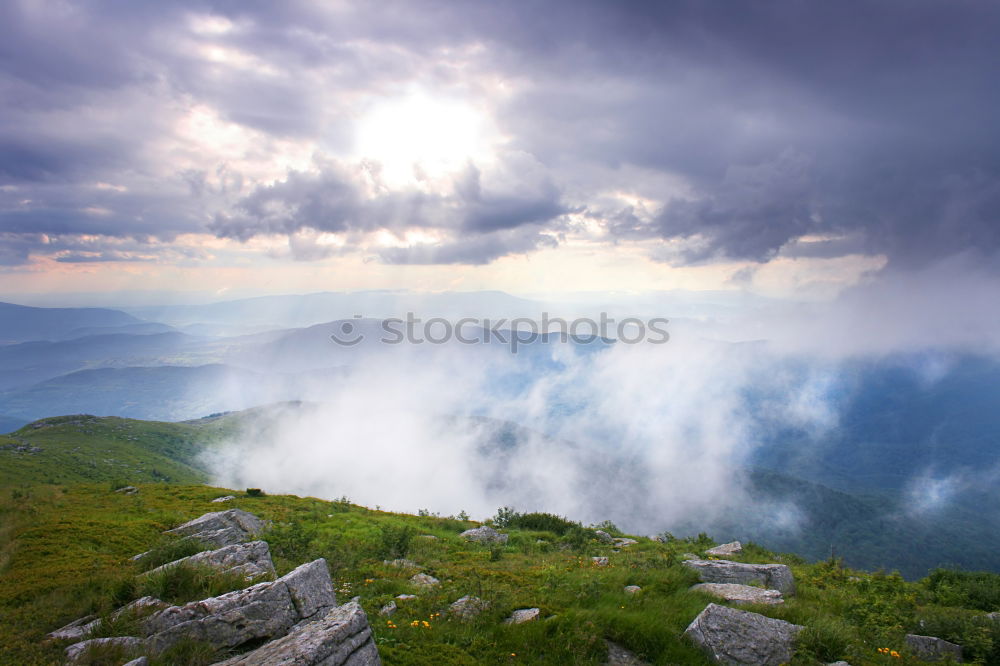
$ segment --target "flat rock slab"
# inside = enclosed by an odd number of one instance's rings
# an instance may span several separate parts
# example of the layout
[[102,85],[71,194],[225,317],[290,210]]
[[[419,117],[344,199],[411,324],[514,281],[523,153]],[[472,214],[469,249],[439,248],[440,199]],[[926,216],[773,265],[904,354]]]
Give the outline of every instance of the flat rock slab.
[[732,603],[741,604],[762,604],[775,605],[784,603],[783,596],[780,591],[745,585],[729,583],[703,583],[692,586],[691,590],[703,592]]
[[229,510],[207,513],[175,528],[166,531],[166,533],[186,537],[190,537],[220,547],[243,542],[248,540],[264,531],[267,527],[267,523],[251,513],[234,508]]
[[790,662],[794,649],[795,637],[804,627],[750,612],[709,603],[683,633],[713,661],[721,664],[755,666],[777,666]]
[[625,537],[618,537],[614,539],[614,545],[619,548],[623,548],[639,543],[636,539],[629,538]]
[[739,541],[735,541],[714,547],[705,551],[706,555],[718,557],[726,557],[742,553],[742,545]]
[[279,664],[302,666],[380,666],[381,662],[366,615],[359,604],[351,602],[340,607],[332,609],[321,618],[308,624],[249,653],[222,662],[217,666],[269,666]]
[[54,640],[67,640],[80,641],[87,637],[96,629],[100,626],[101,622],[97,615],[89,615],[80,618],[48,634],[47,637]]
[[275,572],[268,545],[265,541],[254,541],[246,543],[237,543],[214,550],[201,552],[160,566],[140,575],[149,576],[177,566],[209,567],[221,572],[238,573],[249,579],[273,576]]
[[963,654],[961,646],[935,637],[910,634],[905,636],[905,644],[913,654],[924,661],[941,661],[947,659],[961,662]]
[[769,589],[776,589],[786,596],[794,595],[795,591],[794,578],[790,569],[787,565],[779,564],[754,564],[742,563],[725,560],[707,560],[695,559],[682,562],[684,565],[697,571],[702,582],[709,583],[732,583],[746,585],[752,583],[758,583]]

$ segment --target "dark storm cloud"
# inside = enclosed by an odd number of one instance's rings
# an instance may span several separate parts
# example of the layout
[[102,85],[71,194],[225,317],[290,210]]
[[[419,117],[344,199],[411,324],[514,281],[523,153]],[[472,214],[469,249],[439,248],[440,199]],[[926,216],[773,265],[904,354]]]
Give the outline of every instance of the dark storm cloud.
[[[958,252],[996,266],[1000,240],[1000,91],[996,83],[1000,5],[970,0],[740,3],[680,0],[660,3],[556,2],[459,3],[439,2],[357,3],[344,9],[321,4],[230,2],[57,4],[10,2],[0,8],[0,184],[19,187],[1,198],[0,231],[30,233],[93,233],[122,237],[204,230],[243,240],[265,232],[397,230],[410,226],[447,230],[449,239],[433,249],[387,251],[382,259],[393,262],[480,262],[550,243],[569,212],[581,212],[604,223],[607,241],[660,238],[681,243],[668,260],[679,263],[735,258],[764,262],[775,256],[829,256],[857,252],[887,254],[892,265],[914,268]],[[176,105],[197,102],[268,139],[310,140],[333,155],[349,145],[352,97],[362,93],[399,94],[414,77],[432,85],[476,90],[482,77],[514,82],[496,116],[511,150],[531,156],[541,168],[524,172],[515,186],[481,186],[469,172],[455,180],[453,195],[364,190],[354,176],[327,167],[263,184],[235,177],[213,190],[194,173],[173,171],[163,142],[173,131]],[[625,167],[645,170],[644,195],[663,205],[649,217],[599,205],[591,198]],[[96,205],[84,182],[125,183],[130,192],[104,217],[79,212]],[[207,60],[196,45],[206,42],[256,59],[245,68]],[[193,15],[227,16],[234,29],[206,37],[192,33]],[[24,246],[10,246],[1,261],[24,258]],[[665,184],[679,179],[688,185],[681,196]],[[226,165],[205,164],[208,175]]]
[[[458,239],[432,248],[395,248],[378,254],[389,263],[404,264],[457,263],[482,264],[509,253],[524,253],[555,242],[552,236],[538,232],[541,226],[558,227],[556,220],[571,210],[560,202],[561,193],[551,182],[507,183],[497,189],[490,183],[483,183],[480,172],[472,166],[456,183],[455,191],[447,195],[433,195],[418,191],[380,191],[373,195],[366,194],[363,178],[379,176],[362,168],[354,171],[339,165],[327,163],[313,173],[291,171],[284,180],[257,188],[234,204],[231,213],[219,214],[210,227],[219,236],[246,240],[260,234],[293,234],[305,230],[328,232],[361,232],[383,229],[401,232],[409,228],[437,229],[455,233]],[[310,245],[302,245],[301,239],[292,248],[298,258],[319,258],[330,255]]]

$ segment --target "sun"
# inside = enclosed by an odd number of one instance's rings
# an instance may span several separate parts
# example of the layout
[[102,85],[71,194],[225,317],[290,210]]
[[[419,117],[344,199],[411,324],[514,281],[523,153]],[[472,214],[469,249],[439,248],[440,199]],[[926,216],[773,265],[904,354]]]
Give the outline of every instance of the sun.
[[355,137],[355,156],[359,159],[373,160],[381,165],[383,182],[392,186],[414,185],[433,186],[435,182],[466,167],[470,163],[481,165],[492,160],[496,137],[495,127],[487,114],[468,102],[416,92],[401,97],[377,100],[360,120]]

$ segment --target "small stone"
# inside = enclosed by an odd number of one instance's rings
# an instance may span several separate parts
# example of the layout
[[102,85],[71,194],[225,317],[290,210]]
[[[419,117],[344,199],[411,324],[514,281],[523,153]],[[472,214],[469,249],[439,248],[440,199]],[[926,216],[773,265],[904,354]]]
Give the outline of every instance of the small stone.
[[739,540],[714,547],[705,551],[706,555],[720,557],[726,557],[742,553],[742,546]]
[[100,626],[100,619],[95,615],[89,615],[80,618],[48,634],[48,638],[55,640],[66,640],[81,641],[93,632],[96,628]]
[[437,540],[438,538],[437,536],[433,535],[425,534],[427,535],[419,535],[418,538],[426,539],[431,540]]
[[399,609],[395,601],[391,601],[382,607],[379,612],[379,615],[385,617],[389,617],[395,613]]
[[135,495],[140,491],[134,486],[129,485],[118,489],[114,492],[129,495]]
[[449,607],[449,614],[462,621],[467,621],[473,619],[485,610],[489,608],[489,603],[477,597],[466,595],[454,602]]
[[614,539],[615,546],[619,548],[623,548],[639,543],[635,539],[623,537],[618,537]]
[[505,623],[510,624],[519,624],[536,620],[540,617],[540,609],[536,608],[531,608],[527,609],[523,609],[515,610],[510,617],[505,620]]
[[641,592],[642,588],[636,585],[629,585],[624,587],[624,592],[629,595],[635,595]]
[[424,588],[430,588],[437,585],[441,582],[436,578],[425,573],[418,573],[410,578],[410,583],[417,587]]
[[605,556],[595,556],[591,558],[593,566],[604,567],[609,565],[609,558]]
[[602,530],[595,530],[595,534],[597,538],[601,543],[610,544],[614,542],[614,538],[608,533]]
[[401,601],[406,601],[416,599],[419,597],[417,595],[409,594],[400,594],[395,597],[396,600]]
[[122,665],[124,666],[148,666],[148,659],[146,656],[141,656]]
[[211,500],[212,503],[221,503],[230,501],[236,499],[236,497],[232,495],[229,495],[220,497]]
[[608,651],[606,666],[648,666],[646,662],[641,661],[636,655],[623,647],[611,641],[605,640]]

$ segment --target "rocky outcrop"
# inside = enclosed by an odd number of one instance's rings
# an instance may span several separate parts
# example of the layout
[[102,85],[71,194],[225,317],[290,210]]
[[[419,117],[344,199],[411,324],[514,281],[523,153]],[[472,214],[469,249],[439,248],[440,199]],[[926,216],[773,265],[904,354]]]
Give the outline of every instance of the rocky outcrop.
[[303,626],[281,638],[276,639],[249,653],[222,662],[217,666],[268,666],[276,664],[293,664],[297,666],[379,666],[381,662],[366,615],[359,604],[352,602],[328,611],[320,618]]
[[276,581],[261,583],[216,597],[165,609],[151,615],[144,623],[150,649],[155,653],[161,652],[182,639],[204,641],[219,647],[232,648],[251,641],[282,636],[294,627],[322,615],[337,603],[325,560],[319,559],[303,565]]
[[804,627],[750,612],[709,604],[683,632],[693,643],[700,647],[711,660],[720,664],[756,666],[777,666],[788,663],[793,655],[795,637]]
[[739,541],[735,541],[714,547],[705,551],[706,555],[717,557],[726,557],[742,553],[742,545]]
[[961,646],[935,637],[909,634],[904,637],[906,645],[913,654],[923,661],[941,661],[948,659],[958,662],[962,662],[963,652]]
[[684,565],[697,571],[702,582],[711,583],[728,583],[743,584],[758,583],[769,589],[776,589],[786,596],[794,595],[795,591],[794,578],[790,569],[787,565],[779,564],[752,564],[742,563],[725,560],[704,560],[697,559],[684,561]]
[[246,541],[266,530],[267,524],[256,516],[248,512],[235,508],[224,511],[210,512],[166,532],[170,534],[197,539],[205,543],[219,547],[236,544]]
[[80,618],[48,634],[47,637],[54,640],[67,640],[80,641],[90,635],[94,630],[100,626],[101,620],[95,615],[89,615]]
[[88,653],[92,650],[99,650],[103,657],[109,651],[115,651],[128,658],[138,655],[143,651],[145,643],[140,637],[112,637],[110,638],[97,638],[84,641],[68,646],[65,651],[67,663],[72,664],[83,662],[90,663]]
[[610,544],[614,543],[614,538],[608,533],[602,530],[595,530],[594,533],[596,537],[601,543]]
[[500,544],[506,544],[509,537],[507,534],[503,534],[488,526],[482,526],[482,527],[466,530],[459,535],[466,540],[481,543],[491,544],[495,543]]
[[[95,615],[90,615],[79,619],[59,629],[48,634],[48,638],[56,640],[65,640],[82,641],[99,629],[103,621]],[[129,603],[111,614],[111,619],[116,620],[126,613],[133,613],[137,616],[143,616],[169,606],[167,603],[150,596],[146,596]]]
[[475,596],[467,595],[454,602],[449,606],[449,614],[459,620],[466,621],[473,619],[489,608],[489,603]]
[[729,602],[739,604],[760,604],[775,605],[784,603],[783,595],[776,590],[731,583],[702,583],[692,586],[691,590],[706,593]]
[[275,572],[268,545],[265,541],[254,541],[246,543],[240,543],[227,546],[214,550],[201,552],[160,566],[141,575],[149,576],[177,566],[209,567],[221,572],[238,573],[249,579],[273,576]]

